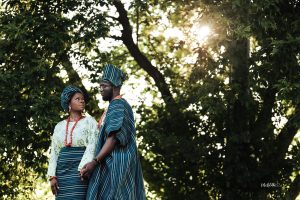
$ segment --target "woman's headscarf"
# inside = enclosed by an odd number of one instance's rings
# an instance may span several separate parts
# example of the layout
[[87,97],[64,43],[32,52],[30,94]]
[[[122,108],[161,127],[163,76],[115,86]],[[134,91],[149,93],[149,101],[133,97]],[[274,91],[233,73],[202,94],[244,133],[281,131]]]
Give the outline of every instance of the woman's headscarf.
[[78,88],[74,86],[67,86],[63,91],[61,95],[61,105],[63,109],[63,110],[67,112],[69,109],[69,103],[71,99],[75,93],[79,93],[83,94],[83,92]]

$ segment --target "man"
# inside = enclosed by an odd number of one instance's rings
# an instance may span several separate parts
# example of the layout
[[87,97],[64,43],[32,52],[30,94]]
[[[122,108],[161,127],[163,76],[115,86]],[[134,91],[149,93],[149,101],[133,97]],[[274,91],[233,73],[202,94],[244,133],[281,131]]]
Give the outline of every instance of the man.
[[105,66],[100,86],[100,92],[104,101],[110,101],[108,108],[102,116],[99,123],[100,131],[100,136],[96,151],[97,155],[93,161],[85,165],[81,172],[81,176],[84,178],[90,178],[87,196],[87,200],[145,200],[145,194],[142,173],[136,145],[134,119],[132,109],[125,99],[120,96],[120,90],[125,77],[124,73],[119,69],[113,65],[110,64]]

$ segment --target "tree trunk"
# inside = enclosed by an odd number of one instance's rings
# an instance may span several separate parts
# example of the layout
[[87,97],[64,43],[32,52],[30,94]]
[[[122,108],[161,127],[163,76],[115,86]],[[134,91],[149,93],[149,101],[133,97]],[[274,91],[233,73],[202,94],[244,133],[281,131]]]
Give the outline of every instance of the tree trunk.
[[231,70],[231,81],[232,95],[234,95],[234,101],[229,102],[228,112],[229,116],[227,127],[227,130],[226,159],[224,163],[224,174],[226,181],[225,194],[224,198],[229,200],[232,199],[242,199],[252,194],[245,192],[240,192],[243,190],[247,190],[250,171],[248,168],[248,163],[250,151],[249,144],[250,140],[249,131],[249,102],[250,98],[249,93],[249,66],[248,62],[249,56],[249,39],[243,39],[235,40],[230,43],[228,48],[229,52],[229,59],[232,67]]

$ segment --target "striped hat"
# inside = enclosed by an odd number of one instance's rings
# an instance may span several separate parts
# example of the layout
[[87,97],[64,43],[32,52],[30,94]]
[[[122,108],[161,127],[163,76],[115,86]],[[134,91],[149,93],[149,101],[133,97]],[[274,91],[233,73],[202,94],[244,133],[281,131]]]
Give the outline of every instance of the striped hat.
[[79,93],[83,94],[83,92],[78,88],[74,86],[67,86],[63,91],[61,95],[61,105],[63,109],[63,110],[67,112],[69,107],[69,103],[72,97],[75,93]]
[[117,87],[122,85],[126,77],[123,71],[122,71],[117,67],[111,64],[106,64],[104,67],[102,79],[100,80],[104,81],[108,81],[113,84],[113,85]]

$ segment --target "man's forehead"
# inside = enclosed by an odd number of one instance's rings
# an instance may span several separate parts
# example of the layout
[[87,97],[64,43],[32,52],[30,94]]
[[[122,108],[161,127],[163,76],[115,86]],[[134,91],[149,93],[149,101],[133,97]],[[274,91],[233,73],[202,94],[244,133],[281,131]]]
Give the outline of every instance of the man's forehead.
[[110,85],[112,84],[108,81],[104,80],[100,82],[100,85]]

